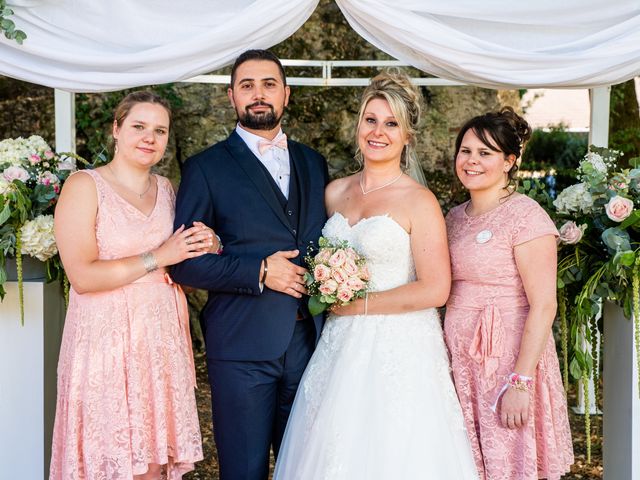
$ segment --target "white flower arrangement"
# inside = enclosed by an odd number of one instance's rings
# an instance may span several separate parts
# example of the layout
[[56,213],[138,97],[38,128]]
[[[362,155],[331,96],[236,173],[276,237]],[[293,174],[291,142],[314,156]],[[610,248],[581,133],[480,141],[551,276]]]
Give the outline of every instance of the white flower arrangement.
[[565,214],[574,213],[588,213],[592,211],[593,205],[593,199],[588,187],[585,183],[578,183],[564,189],[553,202],[553,204],[559,213]]
[[21,253],[32,256],[44,262],[55,256],[58,252],[54,234],[54,222],[53,215],[40,215],[34,219],[26,222],[21,228],[22,240]]

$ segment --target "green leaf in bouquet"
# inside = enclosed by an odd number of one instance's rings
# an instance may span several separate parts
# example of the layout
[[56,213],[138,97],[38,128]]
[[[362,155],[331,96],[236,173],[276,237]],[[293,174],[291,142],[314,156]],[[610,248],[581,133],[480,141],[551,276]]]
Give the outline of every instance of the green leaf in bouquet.
[[308,272],[305,272],[303,279],[306,285],[308,286],[314,283],[314,278],[312,274]]
[[573,358],[571,362],[570,363],[569,370],[572,376],[575,380],[579,380],[582,376],[582,370],[576,358]]
[[634,265],[635,261],[635,252],[630,250],[624,251],[617,251],[613,259],[613,263],[616,265],[621,265],[629,267]]
[[318,315],[327,309],[328,305],[320,301],[319,296],[314,295],[309,298],[308,307],[310,314],[314,316]]
[[6,203],[3,209],[0,213],[0,225],[4,224],[10,217],[11,211],[8,203]]
[[628,233],[624,231],[617,227],[612,227],[607,229],[603,232],[601,237],[606,246],[613,252],[631,250],[631,246],[629,241],[629,237]]
[[557,280],[557,289],[563,289],[565,286],[565,284],[561,277],[558,277]]
[[638,224],[640,221],[640,212],[639,210],[635,210],[620,224],[619,228],[621,229],[625,229],[631,226]]

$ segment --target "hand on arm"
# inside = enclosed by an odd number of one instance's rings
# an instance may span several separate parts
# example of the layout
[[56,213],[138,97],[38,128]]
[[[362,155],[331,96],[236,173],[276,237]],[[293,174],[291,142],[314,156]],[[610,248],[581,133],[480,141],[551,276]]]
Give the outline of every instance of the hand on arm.
[[[546,347],[556,312],[556,284],[557,250],[554,235],[546,235],[516,246],[514,252],[516,263],[527,297],[530,308],[524,327],[518,358],[514,367],[514,372],[528,377],[534,377],[539,358]],[[529,392],[508,388],[501,400],[501,418],[504,426],[510,428],[518,428],[526,424],[528,419],[529,399]]]
[[[68,179],[61,193],[56,209],[54,226],[57,245],[67,274],[74,289],[79,293],[102,291],[117,288],[132,282],[146,274],[147,270],[140,255],[111,260],[99,260],[98,249],[95,233],[95,224],[98,205],[95,183],[87,174],[76,174]],[[157,267],[163,267],[186,258],[191,258],[206,253],[197,251],[197,246],[190,247],[185,240],[198,233],[199,229],[187,229],[181,228],[153,253]]]

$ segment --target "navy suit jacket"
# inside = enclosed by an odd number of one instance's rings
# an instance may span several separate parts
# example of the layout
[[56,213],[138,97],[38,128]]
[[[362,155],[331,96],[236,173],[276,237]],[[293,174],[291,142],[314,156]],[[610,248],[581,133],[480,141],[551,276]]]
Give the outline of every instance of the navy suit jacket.
[[[191,225],[193,221],[201,221],[211,227],[221,238],[225,250],[220,256],[209,254],[185,261],[172,267],[172,276],[177,283],[208,290],[208,300],[201,314],[201,321],[207,347],[207,357],[216,360],[258,361],[278,359],[285,352],[293,333],[300,300],[265,287],[261,293],[259,286],[259,272],[262,259],[278,251],[299,249],[300,255],[293,262],[302,266],[310,242],[317,242],[326,219],[323,193],[328,180],[327,163],[319,153],[297,142],[288,140],[289,157],[297,173],[300,197],[298,230],[294,231],[262,165],[235,131],[224,141],[220,142],[192,157],[185,163],[176,202],[175,227]],[[323,319],[321,315],[314,318],[317,339],[321,331]]]

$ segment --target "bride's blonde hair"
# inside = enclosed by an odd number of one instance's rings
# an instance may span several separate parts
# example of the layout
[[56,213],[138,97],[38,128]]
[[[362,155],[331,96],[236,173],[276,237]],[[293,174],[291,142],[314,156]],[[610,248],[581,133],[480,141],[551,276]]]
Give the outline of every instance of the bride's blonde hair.
[[420,121],[421,109],[423,98],[417,87],[412,84],[408,76],[398,71],[387,70],[382,72],[373,78],[363,93],[360,106],[356,134],[356,159],[362,166],[363,162],[362,154],[357,143],[357,134],[364,115],[365,108],[371,100],[378,98],[386,100],[403,134],[407,135],[409,143],[403,150],[401,158],[401,167],[405,170],[414,159],[417,133]]

